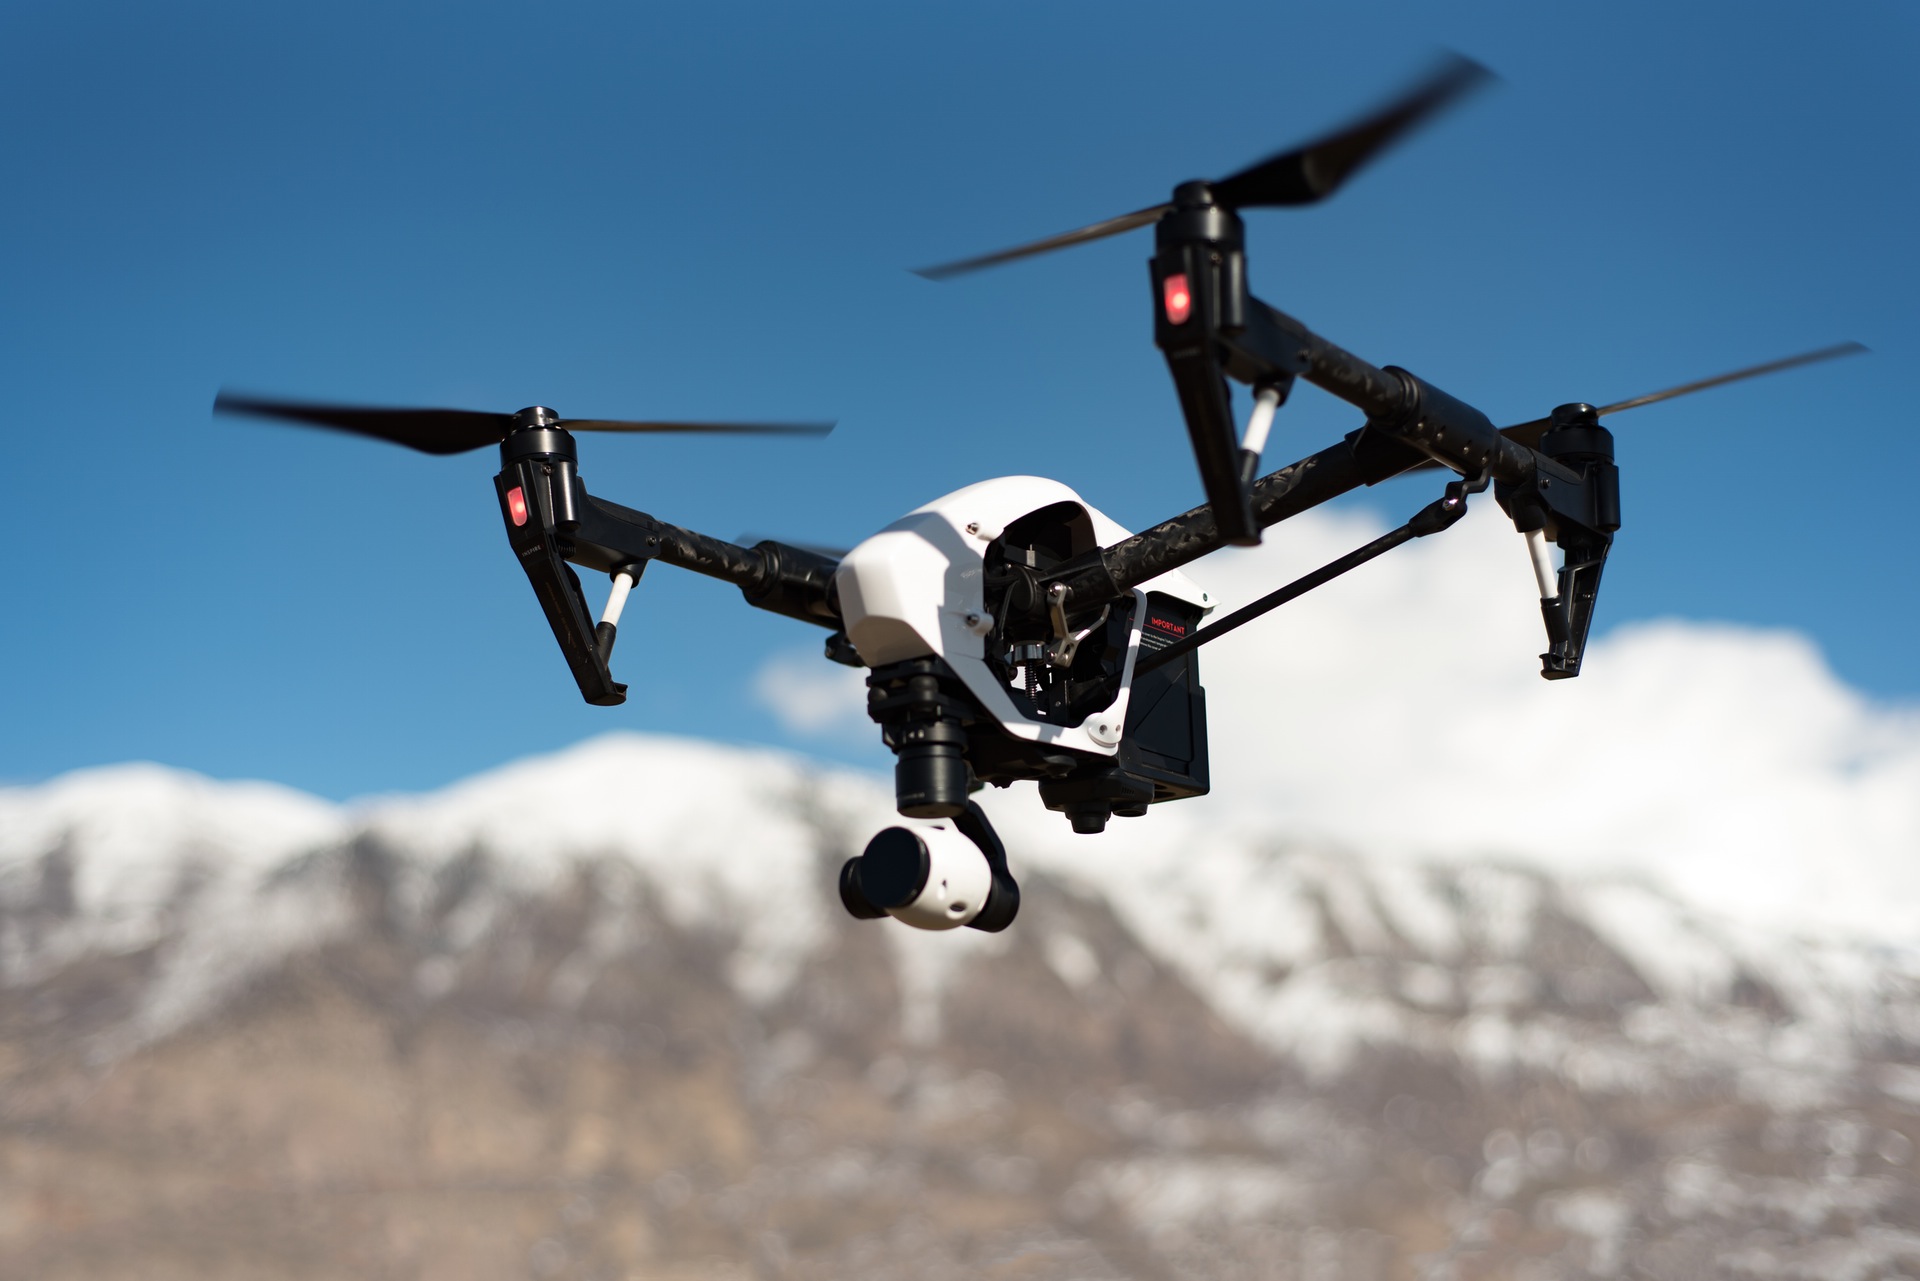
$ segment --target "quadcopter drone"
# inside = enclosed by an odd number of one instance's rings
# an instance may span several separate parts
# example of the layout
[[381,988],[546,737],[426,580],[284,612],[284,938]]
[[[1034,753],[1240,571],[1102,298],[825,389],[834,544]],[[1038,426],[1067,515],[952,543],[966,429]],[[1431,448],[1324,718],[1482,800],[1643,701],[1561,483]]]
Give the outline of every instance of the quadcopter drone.
[[[1865,349],[1850,342],[1604,406],[1566,403],[1541,419],[1497,429],[1485,414],[1402,368],[1369,364],[1251,294],[1242,210],[1312,204],[1334,193],[1361,165],[1487,78],[1476,64],[1455,58],[1386,107],[1338,132],[1215,181],[1182,182],[1168,201],[1044,240],[918,273],[936,280],[1152,225],[1153,337],[1171,372],[1208,501],[1145,531],[1130,534],[1060,482],[1023,475],[984,481],[933,500],[840,555],[767,539],[743,548],[589,494],[578,469],[578,432],[825,432],[832,425],[568,420],[539,405],[515,413],[343,407],[220,393],[215,409],[329,427],[446,455],[498,444],[503,464],[494,485],[507,536],[586,702],[611,707],[626,698],[609,667],[624,606],[647,566],[656,560],[736,584],[750,605],[824,628],[827,659],[867,670],[868,710],[896,758],[896,807],[906,823],[883,830],[840,872],[841,901],[855,918],[893,917],[918,928],[1004,930],[1020,906],[1004,848],[971,792],[1027,779],[1081,833],[1209,789],[1206,712],[1195,652],[1205,643],[1406,542],[1446,530],[1465,514],[1469,495],[1488,490],[1527,541],[1547,637],[1541,675],[1558,680],[1579,675],[1605,561],[1622,516],[1609,414],[1750,377]],[[1398,528],[1203,629],[1216,604],[1181,568],[1224,545],[1257,545],[1262,530],[1361,486],[1424,469],[1455,473],[1439,497]],[[1359,408],[1364,424],[1327,448],[1263,476],[1258,472],[1275,413],[1301,379]],[[612,589],[597,621],[573,567],[609,575]],[[1228,380],[1248,385],[1254,403],[1244,430],[1235,429]]]

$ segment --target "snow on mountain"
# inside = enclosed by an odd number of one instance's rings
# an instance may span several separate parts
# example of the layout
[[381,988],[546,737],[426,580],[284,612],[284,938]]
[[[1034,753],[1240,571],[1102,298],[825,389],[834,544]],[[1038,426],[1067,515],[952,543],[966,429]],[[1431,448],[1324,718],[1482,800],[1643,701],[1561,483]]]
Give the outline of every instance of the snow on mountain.
[[153,764],[130,764],[74,772],[39,787],[0,790],[0,860],[10,865],[45,855],[65,845],[87,853],[75,866],[70,892],[80,915],[97,924],[131,918],[167,899],[182,861],[258,870],[274,867],[294,853],[339,835],[345,821],[335,806],[291,789],[268,783],[220,782]]
[[[464,1276],[533,1256],[681,1261],[774,1248],[792,1276],[885,1277],[933,1249],[956,1251],[946,1275],[978,1275],[964,1246],[979,1223],[1009,1224],[990,1249],[1061,1260],[1046,1276],[1239,1276],[1279,1252],[1303,1275],[1480,1275],[1467,1260],[1554,1262],[1542,1275],[1876,1277],[1920,1261],[1913,1119],[1920,1109],[1920,964],[1904,949],[1714,914],[1643,878],[1545,873],[1537,863],[1367,855],[1204,806],[1170,806],[1083,838],[1024,791],[987,796],[1029,898],[1010,932],[930,934],[844,918],[833,891],[838,864],[893,818],[887,781],[779,753],[618,734],[481,775],[439,792],[335,806],[281,790],[132,765],[0,793],[0,1087],[0,1163],[35,1174],[0,1198],[0,1249],[47,1260],[194,1252],[167,1215],[91,1218],[60,1206],[146,1205],[184,1180],[207,1216],[249,1187],[246,1229],[210,1234],[207,1250],[256,1249],[259,1274],[358,1240],[401,1259],[432,1222],[435,1248],[477,1251]],[[230,1181],[191,1183],[213,1153]]]
[[1352,853],[1240,836],[1196,834],[1109,862],[1089,850],[1036,845],[1037,862],[1055,877],[1105,898],[1145,945],[1239,1027],[1324,1080],[1350,1069],[1370,1050],[1409,1048],[1498,1074],[1524,1065],[1605,1092],[1630,1092],[1678,1075],[1738,1070],[1755,1100],[1786,1107],[1824,1097],[1856,1067],[1859,1045],[1920,1044],[1920,953],[1873,944],[1803,937],[1697,911],[1644,882],[1550,877],[1528,866],[1363,858]]
[[839,815],[889,803],[866,777],[821,771],[788,754],[723,747],[696,741],[613,734],[557,754],[509,765],[428,796],[372,803],[359,816],[364,832],[431,867],[471,852],[484,852],[493,871],[517,889],[538,892],[582,859],[615,858],[637,871],[673,921],[683,927],[722,924],[737,935],[733,975],[745,993],[762,999],[779,991],[795,972],[796,962],[822,943],[833,888],[823,841],[842,849],[855,835],[833,827]]
[[171,1029],[207,1008],[244,976],[326,936],[344,920],[324,904],[301,903],[263,890],[276,870],[306,851],[340,840],[349,823],[338,808],[294,790],[262,782],[223,783],[149,763],[77,771],[37,788],[0,790],[0,983],[19,986],[91,955],[127,955],[159,950],[158,968],[122,1038],[134,1043]]
[[[1021,876],[1039,876],[1109,908],[1141,945],[1237,1027],[1324,1079],[1373,1049],[1404,1048],[1496,1073],[1526,1065],[1607,1090],[1630,1090],[1677,1073],[1739,1069],[1749,1089],[1776,1106],[1823,1096],[1855,1066],[1858,1045],[1920,1042],[1914,954],[1877,945],[1805,939],[1689,907],[1646,882],[1549,876],[1526,866],[1372,858],[1169,807],[1087,839],[1021,792],[988,798]],[[451,952],[499,927],[515,903],[554,893],[584,865],[599,868],[595,925],[574,964],[580,975],[633,944],[639,903],[654,905],[680,929],[723,932],[731,983],[749,1001],[774,999],[844,924],[833,890],[837,865],[893,816],[885,782],[779,753],[636,735],[613,735],[487,773],[436,793],[337,807],[264,784],[223,784],[147,765],[92,771],[0,795],[0,958],[13,985],[86,954],[152,951],[156,971],[126,1034],[139,1042],[182,1024],[265,965],[345,931],[353,919],[347,882],[319,865],[343,850],[376,850],[391,861],[396,901],[423,921],[450,876],[484,887],[434,928]],[[854,927],[883,930],[895,956],[914,1036],[937,1037],[942,990],[955,973],[1008,941],[970,931],[928,937],[887,922]],[[1014,929],[1045,937],[1048,961],[1070,986],[1083,985],[1100,964],[1069,924],[1030,910]]]
[[[1455,530],[1414,543],[1209,646],[1202,666],[1210,693],[1215,793],[1206,803],[1308,838],[1362,849],[1476,861],[1490,856],[1543,869],[1549,876],[1633,874],[1704,911],[1790,932],[1810,928],[1920,944],[1913,904],[1920,901],[1920,709],[1875,699],[1840,682],[1808,638],[1788,631],[1672,619],[1611,628],[1602,594],[1601,632],[1578,681],[1543,682],[1537,673],[1542,631],[1522,543],[1492,504],[1483,500]],[[1228,609],[1376,537],[1381,523],[1364,515],[1319,512],[1277,528],[1262,547],[1207,558],[1194,572]]]

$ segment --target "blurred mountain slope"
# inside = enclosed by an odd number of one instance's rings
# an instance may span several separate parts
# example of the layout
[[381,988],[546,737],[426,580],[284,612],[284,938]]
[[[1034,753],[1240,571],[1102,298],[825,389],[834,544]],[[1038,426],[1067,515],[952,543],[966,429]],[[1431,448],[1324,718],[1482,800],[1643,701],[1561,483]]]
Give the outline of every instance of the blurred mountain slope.
[[996,807],[1029,899],[1009,933],[929,935],[845,918],[832,898],[833,872],[891,813],[876,781],[778,754],[623,734],[490,773],[439,793],[338,808],[293,793],[130,765],[0,794],[0,1276],[788,1277],[1889,1276],[1920,1270],[1920,982],[1910,955],[1867,943],[1785,937],[1703,915],[1646,886],[1469,862],[1439,866],[1366,857],[1160,812],[1087,841],[1030,803]]

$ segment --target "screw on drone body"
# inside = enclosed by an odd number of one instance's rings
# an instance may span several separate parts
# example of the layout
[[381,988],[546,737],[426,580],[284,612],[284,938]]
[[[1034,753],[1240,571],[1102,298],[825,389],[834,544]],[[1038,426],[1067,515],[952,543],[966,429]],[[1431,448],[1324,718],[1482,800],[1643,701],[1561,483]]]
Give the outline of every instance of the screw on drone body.
[[979,522],[974,522],[969,522],[965,527],[965,531],[970,535],[979,535],[981,527]]

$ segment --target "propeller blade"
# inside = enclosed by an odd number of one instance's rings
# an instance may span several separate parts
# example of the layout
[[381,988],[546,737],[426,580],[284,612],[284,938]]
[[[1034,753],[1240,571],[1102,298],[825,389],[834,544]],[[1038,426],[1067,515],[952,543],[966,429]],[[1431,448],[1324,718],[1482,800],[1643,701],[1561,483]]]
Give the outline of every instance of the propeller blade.
[[[1210,185],[1217,204],[1230,208],[1304,205],[1326,197],[1377,154],[1477,86],[1493,78],[1485,68],[1459,55],[1449,55],[1437,69],[1387,106],[1347,128],[1301,148],[1277,154]],[[914,274],[934,281],[1120,234],[1157,221],[1172,206],[1163,203],[1024,245],[963,260],[915,270]]]
[[833,421],[780,423],[644,421],[589,419],[561,419],[558,425],[569,432],[588,431],[597,432],[707,434],[758,434],[823,436],[830,433],[837,424]]
[[1345,128],[1305,146],[1279,153],[1210,185],[1217,203],[1230,208],[1280,207],[1312,204],[1330,195],[1365,164],[1473,90],[1493,80],[1492,73],[1474,61],[1453,53],[1429,74],[1386,106]]
[[[435,455],[457,454],[501,442],[512,426],[515,415],[451,409],[358,407],[274,399],[221,391],[213,404],[216,413],[262,417],[313,425],[384,440]],[[560,419],[558,426],[569,431],[675,434],[763,434],[822,436],[832,431],[835,422],[769,423]]]
[[1157,221],[1171,206],[1160,204],[1021,246],[955,262],[913,270],[913,274],[929,280],[939,281],[985,268],[1120,234]]
[[1853,340],[1827,347],[1644,395],[1601,407],[1597,412],[1602,416],[1670,399],[1749,378],[1849,355],[1870,351],[1865,345]]
[[[1868,348],[1857,342],[1849,341],[1684,384],[1600,407],[1597,412],[1601,417],[1767,374],[1812,364],[1853,354],[1868,352]],[[1536,447],[1550,424],[1550,418],[1541,418],[1501,429],[1504,434],[1530,447]]]
[[[1601,417],[1775,372],[1794,368],[1871,350],[1861,343],[1850,341],[1768,362],[1602,406],[1596,412]],[[1551,419],[1543,417],[1500,429],[1503,434],[1530,448],[1536,448],[1551,424]],[[1408,469],[1406,473],[1442,469],[1443,465],[1432,459]]]
[[448,409],[356,407],[265,398],[221,391],[213,404],[216,413],[279,419],[380,439],[436,455],[458,454],[499,442],[507,434],[512,415]]

